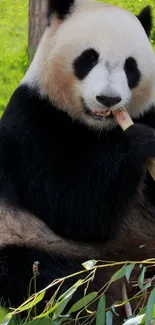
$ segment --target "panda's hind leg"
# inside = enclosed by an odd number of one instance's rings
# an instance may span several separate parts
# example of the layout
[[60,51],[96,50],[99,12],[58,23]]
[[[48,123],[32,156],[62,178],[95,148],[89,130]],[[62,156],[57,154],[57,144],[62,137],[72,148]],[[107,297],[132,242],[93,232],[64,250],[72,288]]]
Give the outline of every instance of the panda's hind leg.
[[[34,293],[46,288],[53,281],[83,270],[82,263],[85,261],[73,258],[73,260],[68,257],[61,256],[55,253],[48,253],[35,248],[21,247],[14,245],[10,245],[0,250],[0,300],[2,299],[3,304],[7,307],[17,308],[24,302]],[[89,284],[88,294],[93,291],[98,292],[109,280],[113,274],[114,270],[107,270],[99,268],[95,275],[94,280]],[[120,281],[119,283],[114,284],[108,292],[106,298],[108,307],[110,306],[117,300],[121,300],[122,296],[122,285]],[[32,311],[32,316],[34,316],[33,311],[37,312],[38,315],[43,311],[47,303],[51,299],[57,288],[56,286],[52,286],[52,288],[48,289],[42,301],[37,305],[35,310]],[[79,280],[88,276],[88,272],[81,274],[64,281],[57,297],[69,288]],[[79,287],[67,305],[67,309],[63,312],[67,312],[74,303],[81,299],[84,295],[84,291],[87,285],[85,285]],[[38,271],[39,273],[36,277],[36,281],[32,280],[34,275],[33,272],[33,268],[34,262],[39,262]],[[95,311],[97,307],[97,302],[88,307],[90,310]],[[27,316],[27,312],[21,315],[23,319]],[[120,312],[120,317],[124,316],[124,310]],[[73,319],[76,315],[72,315]]]
[[[0,250],[0,300],[4,306],[16,308],[20,306],[28,297],[34,293],[46,288],[51,282],[55,280],[74,273],[82,269],[82,261],[72,261],[60,256],[35,249],[11,245],[5,247]],[[55,285],[52,289],[46,291],[46,294],[43,301],[37,306],[37,311],[38,313],[42,312],[46,305],[46,302],[51,298],[56,289]],[[66,290],[76,282],[79,279],[74,277],[69,280],[65,281],[60,292],[60,294]],[[34,262],[39,262],[38,269],[39,273],[36,277],[35,286],[33,276],[34,278],[33,268]],[[72,304],[83,296],[84,293],[82,287],[75,295],[74,302],[72,299]]]

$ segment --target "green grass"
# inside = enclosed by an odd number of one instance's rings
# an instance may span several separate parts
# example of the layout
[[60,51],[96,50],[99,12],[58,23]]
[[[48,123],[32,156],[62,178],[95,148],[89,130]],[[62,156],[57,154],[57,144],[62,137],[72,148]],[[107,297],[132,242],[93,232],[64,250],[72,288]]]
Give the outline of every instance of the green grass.
[[28,0],[0,0],[0,115],[5,107],[12,93],[18,84],[22,77],[24,73],[27,62],[27,54],[26,56],[27,48],[27,33],[28,5]]

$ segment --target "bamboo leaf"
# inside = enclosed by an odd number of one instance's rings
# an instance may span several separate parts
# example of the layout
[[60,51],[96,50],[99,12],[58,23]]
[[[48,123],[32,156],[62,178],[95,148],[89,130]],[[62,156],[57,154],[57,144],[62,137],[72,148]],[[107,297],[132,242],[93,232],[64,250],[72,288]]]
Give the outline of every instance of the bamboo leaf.
[[104,325],[105,323],[105,306],[106,302],[105,295],[103,295],[100,299],[98,305],[96,317],[96,325]]
[[96,266],[97,261],[95,260],[90,260],[88,261],[83,263],[82,265],[86,270],[90,270],[90,269],[94,268],[95,264]]
[[142,291],[143,291],[151,287],[151,279],[150,282],[145,284],[143,287]]
[[144,282],[144,278],[146,269],[146,267],[143,267],[142,271],[139,277],[138,278],[138,284],[140,289],[143,289]]
[[120,279],[126,275],[126,266],[123,266],[123,267],[112,275],[110,282],[112,282],[116,281]]
[[111,309],[116,316],[118,316],[120,315],[116,312],[114,304],[113,306],[112,304]]
[[23,305],[23,307],[20,307],[16,310],[21,312],[32,308],[41,301],[44,297],[46,291],[41,292],[40,294],[36,295],[36,299],[35,296],[32,301]]
[[152,319],[153,315],[155,300],[155,288],[152,289],[154,290],[152,290],[148,300],[146,310],[146,314],[145,325],[149,325]]
[[106,325],[112,325],[113,321],[113,315],[111,311],[110,310],[106,312]]
[[[55,313],[53,314],[56,315],[58,310],[59,313],[63,313],[62,312],[71,298],[72,298],[73,293],[76,291],[76,287],[75,289],[74,286],[72,287],[64,293],[63,297],[64,298],[60,300],[62,301],[59,301],[53,306],[45,312],[36,317],[36,319],[40,319],[48,316],[53,313]],[[54,316],[54,317],[55,320],[55,316]]]
[[74,293],[77,289],[83,282],[83,280],[78,280],[75,284],[64,293],[58,298],[58,302],[60,302],[60,301],[65,299],[66,298],[67,298]]
[[36,319],[40,319],[48,317],[49,315],[53,313],[58,306],[58,304],[56,304],[51,308],[49,309],[45,312],[35,317]]
[[8,313],[7,309],[0,307],[0,324],[4,324],[5,325],[9,324],[9,323],[11,319],[11,318]]
[[92,292],[94,293],[91,293],[82,298],[71,307],[68,313],[70,314],[82,309],[83,308],[85,307],[92,301],[97,297],[97,292]]
[[127,265],[126,268],[126,272],[125,273],[127,281],[129,282],[130,277],[135,265],[133,264],[129,264],[131,265]]
[[68,296],[70,297],[64,299],[63,301],[62,299],[62,302],[58,304],[56,309],[55,310],[54,314],[52,318],[52,320],[56,320],[62,313],[67,305],[72,296]]

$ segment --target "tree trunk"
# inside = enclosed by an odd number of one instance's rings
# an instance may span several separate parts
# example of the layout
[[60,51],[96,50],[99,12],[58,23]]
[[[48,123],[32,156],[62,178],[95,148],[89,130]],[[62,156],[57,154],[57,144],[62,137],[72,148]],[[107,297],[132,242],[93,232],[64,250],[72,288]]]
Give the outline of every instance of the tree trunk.
[[47,25],[47,12],[48,0],[29,0],[29,23],[28,46],[28,50],[29,60],[31,61],[35,52],[39,42],[42,36]]

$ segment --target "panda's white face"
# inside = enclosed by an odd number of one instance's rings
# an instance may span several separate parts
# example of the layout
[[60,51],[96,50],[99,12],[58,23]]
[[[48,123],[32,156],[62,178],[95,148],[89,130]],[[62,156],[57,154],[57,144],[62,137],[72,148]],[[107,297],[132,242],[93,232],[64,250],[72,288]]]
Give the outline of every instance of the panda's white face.
[[[54,21],[50,28],[48,28],[41,43],[31,68],[34,74],[33,78],[38,82],[41,92],[49,97],[56,106],[68,112],[69,115],[95,128],[104,128],[108,129],[116,125],[112,114],[106,116],[107,109],[111,111],[125,106],[132,117],[137,117],[149,108],[154,101],[155,91],[155,56],[152,47],[146,34],[140,22],[135,16],[128,12],[116,7],[88,1],[83,5],[76,6],[72,14],[57,28],[58,21]],[[54,27],[57,31],[53,34]],[[29,73],[25,80],[28,80]]]

